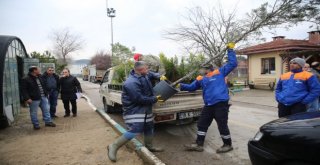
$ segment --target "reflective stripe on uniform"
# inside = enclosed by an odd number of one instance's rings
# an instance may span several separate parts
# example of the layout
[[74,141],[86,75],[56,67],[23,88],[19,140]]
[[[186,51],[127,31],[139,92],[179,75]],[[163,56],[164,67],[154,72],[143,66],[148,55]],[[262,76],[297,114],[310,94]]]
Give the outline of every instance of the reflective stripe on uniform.
[[221,135],[221,138],[226,139],[230,139],[231,137],[231,135]]
[[[123,118],[126,120],[134,119],[138,119],[143,118],[144,119],[145,118],[145,114],[136,114],[132,115],[125,115]],[[152,118],[153,116],[153,114],[149,114],[148,113],[147,118]]]
[[206,132],[198,131],[197,134],[201,136],[205,136],[206,134]]
[[[125,123],[144,123],[145,121],[144,117],[143,119],[127,119],[126,118]],[[150,122],[154,120],[154,118],[150,118],[146,119],[146,122]]]

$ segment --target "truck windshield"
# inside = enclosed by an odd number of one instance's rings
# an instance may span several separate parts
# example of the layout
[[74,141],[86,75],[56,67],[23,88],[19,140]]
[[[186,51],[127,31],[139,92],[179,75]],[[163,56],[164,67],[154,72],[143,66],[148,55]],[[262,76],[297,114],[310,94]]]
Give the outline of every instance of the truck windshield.
[[108,82],[109,72],[108,70],[105,74],[104,78],[103,79],[102,83],[104,83]]

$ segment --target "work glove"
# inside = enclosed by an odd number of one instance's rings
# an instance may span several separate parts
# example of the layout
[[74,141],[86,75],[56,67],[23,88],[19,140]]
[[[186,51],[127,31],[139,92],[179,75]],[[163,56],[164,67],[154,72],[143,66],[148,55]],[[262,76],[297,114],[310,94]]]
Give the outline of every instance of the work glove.
[[164,102],[164,101],[161,96],[162,95],[158,95],[157,97],[156,95],[157,101],[158,102]]
[[234,49],[235,45],[235,43],[233,42],[231,42],[227,44],[227,48],[230,49]]
[[167,77],[163,75],[160,77],[161,82],[162,81],[168,80],[167,79]]
[[181,86],[180,83],[175,86],[177,89],[180,89]]

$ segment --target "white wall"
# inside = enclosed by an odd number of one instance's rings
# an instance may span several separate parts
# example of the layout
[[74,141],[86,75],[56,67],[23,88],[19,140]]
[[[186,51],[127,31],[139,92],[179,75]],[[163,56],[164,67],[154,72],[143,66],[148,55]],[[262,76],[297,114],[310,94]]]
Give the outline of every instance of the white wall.
[[77,75],[82,74],[82,68],[88,65],[82,64],[69,64],[68,67],[70,71],[71,74],[73,75]]
[[[278,80],[281,74],[281,66],[282,60],[279,54],[279,52],[272,52],[268,53],[264,53],[251,55],[249,57],[249,81],[254,81],[255,78],[275,78]],[[261,59],[264,58],[271,58],[274,57],[275,59],[275,74],[261,74]]]

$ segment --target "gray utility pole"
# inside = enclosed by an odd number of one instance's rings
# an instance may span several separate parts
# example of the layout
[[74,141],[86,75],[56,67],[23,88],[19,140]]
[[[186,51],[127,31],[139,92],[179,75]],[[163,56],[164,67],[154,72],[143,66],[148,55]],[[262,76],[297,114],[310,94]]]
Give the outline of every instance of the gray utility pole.
[[113,8],[108,8],[108,1],[106,0],[107,8],[107,16],[110,17],[111,21],[111,60],[113,56],[113,19],[116,15],[115,12],[116,14],[116,10]]

